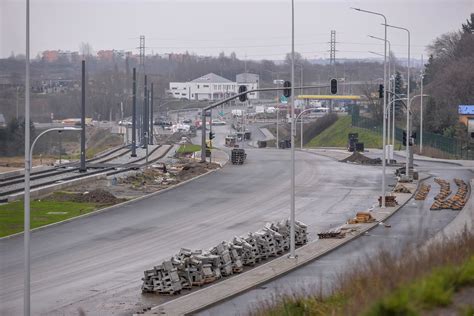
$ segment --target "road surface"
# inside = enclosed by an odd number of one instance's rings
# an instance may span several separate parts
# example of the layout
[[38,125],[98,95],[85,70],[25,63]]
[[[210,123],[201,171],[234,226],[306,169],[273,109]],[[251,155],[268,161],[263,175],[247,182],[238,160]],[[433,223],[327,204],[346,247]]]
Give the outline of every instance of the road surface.
[[[430,211],[429,208],[433,202],[434,197],[439,191],[439,186],[433,181],[434,177],[440,177],[450,181],[453,193],[457,188],[452,178],[461,178],[467,182],[473,177],[473,173],[467,168],[456,166],[451,164],[419,161],[414,161],[417,165],[416,169],[425,173],[429,173],[432,177],[424,181],[432,187],[425,201],[410,201],[386,222],[391,225],[391,229],[379,226],[372,230],[369,234],[356,239],[313,262],[286,275],[210,308],[197,314],[202,316],[233,315],[246,314],[262,304],[262,302],[269,302],[281,295],[287,293],[305,293],[322,290],[327,293],[337,280],[337,276],[347,270],[353,265],[362,263],[382,250],[398,255],[409,246],[416,247],[432,237],[455,218],[458,212],[450,210]],[[368,156],[378,156],[369,153]]]
[[[181,247],[194,249],[209,248],[221,241],[259,229],[267,222],[280,220],[289,216],[289,150],[266,149],[262,150],[248,148],[248,161],[242,166],[229,165],[218,171],[172,190],[107,211],[41,230],[32,233],[32,300],[31,309],[34,315],[61,315],[75,313],[81,308],[89,315],[126,315],[143,307],[159,304],[163,299],[158,296],[142,296],[140,290],[142,272],[178,252]],[[380,191],[381,173],[379,168],[342,164],[330,158],[307,153],[297,153],[296,184],[296,201],[297,219],[309,224],[309,232],[313,238],[318,231],[339,225],[349,217],[373,204],[376,196]],[[23,287],[23,235],[12,238],[0,240],[0,315],[17,315],[22,313]]]

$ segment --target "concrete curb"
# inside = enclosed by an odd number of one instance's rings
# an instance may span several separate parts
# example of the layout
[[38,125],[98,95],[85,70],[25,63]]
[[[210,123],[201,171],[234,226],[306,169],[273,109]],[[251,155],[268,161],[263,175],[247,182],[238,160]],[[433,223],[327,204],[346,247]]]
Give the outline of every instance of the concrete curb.
[[[368,224],[357,224],[361,229],[354,234],[341,239],[318,239],[301,247],[296,250],[298,257],[297,261],[288,261],[285,254],[255,268],[240,274],[224,280],[216,284],[183,296],[152,308],[151,311],[146,312],[145,315],[159,314],[164,315],[189,315],[203,310],[247,291],[271,280],[286,274],[295,269],[307,264],[349,242],[363,235],[368,231],[374,228],[394,214],[408,203],[413,197],[419,184],[422,181],[417,181],[416,187],[412,188],[412,194],[393,193],[399,197],[403,197],[403,202],[399,205],[388,212],[379,208],[371,213],[376,217],[376,222]],[[202,296],[208,300],[203,303],[203,298],[198,296]]]
[[[186,184],[192,181],[215,172],[219,171],[221,169],[214,169],[190,179],[186,180],[175,185],[169,187],[165,189],[148,194],[117,204],[104,208],[85,214],[75,217],[70,218],[62,221],[53,223],[43,226],[32,229],[31,228],[31,232],[39,231],[47,228],[55,226],[89,216],[96,215],[103,212],[110,211],[116,208],[131,204],[132,203],[161,194],[178,187]],[[2,237],[0,237],[0,241],[6,239],[8,239],[23,235],[23,232],[17,233]]]

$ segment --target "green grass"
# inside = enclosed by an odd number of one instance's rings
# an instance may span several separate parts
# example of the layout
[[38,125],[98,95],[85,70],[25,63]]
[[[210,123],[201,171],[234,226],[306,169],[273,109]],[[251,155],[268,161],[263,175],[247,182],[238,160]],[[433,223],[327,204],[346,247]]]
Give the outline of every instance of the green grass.
[[305,147],[346,147],[349,133],[359,133],[359,142],[363,142],[365,148],[382,148],[382,143],[381,134],[365,129],[351,126],[351,116],[342,116],[333,124],[305,145]]
[[190,144],[184,144],[186,145],[181,145],[179,149],[176,151],[179,153],[190,153],[197,152],[201,150],[201,146],[200,145]]
[[[99,205],[88,203],[66,202],[35,200],[31,202],[31,228],[35,228],[91,212],[99,208]],[[4,205],[0,205],[0,237],[9,235],[23,231],[24,214],[23,201],[16,201]],[[68,212],[65,214],[48,214],[48,212]]]
[[435,269],[428,275],[407,285],[402,286],[392,293],[376,302],[369,309],[365,315],[369,316],[384,315],[419,315],[420,310],[429,310],[438,307],[449,306],[452,301],[452,297],[455,291],[465,286],[469,286],[474,285],[474,255],[468,261],[463,264],[457,266],[451,265]]

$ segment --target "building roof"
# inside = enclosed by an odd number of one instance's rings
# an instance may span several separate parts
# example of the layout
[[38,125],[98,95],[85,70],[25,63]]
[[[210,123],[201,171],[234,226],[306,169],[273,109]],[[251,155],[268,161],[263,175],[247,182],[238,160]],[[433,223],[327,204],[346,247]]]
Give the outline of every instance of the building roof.
[[231,83],[233,82],[223,77],[217,75],[213,73],[208,73],[210,74],[205,75],[191,81],[191,82],[202,83]]

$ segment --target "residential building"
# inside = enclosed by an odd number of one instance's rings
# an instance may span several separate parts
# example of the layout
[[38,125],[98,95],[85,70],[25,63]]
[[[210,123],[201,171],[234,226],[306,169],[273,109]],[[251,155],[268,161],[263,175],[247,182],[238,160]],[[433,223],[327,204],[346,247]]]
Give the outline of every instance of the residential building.
[[[221,99],[236,95],[237,94],[239,85],[246,85],[248,90],[258,88],[258,84],[259,80],[258,75],[245,73],[237,75],[237,80],[234,82],[230,80],[212,73],[208,74],[188,82],[170,82],[169,89],[166,93],[170,96],[176,98],[192,100],[207,100],[212,101]],[[258,93],[249,93],[249,99],[258,99]]]

